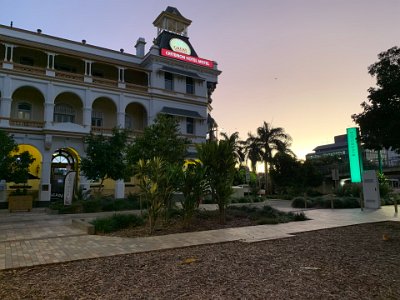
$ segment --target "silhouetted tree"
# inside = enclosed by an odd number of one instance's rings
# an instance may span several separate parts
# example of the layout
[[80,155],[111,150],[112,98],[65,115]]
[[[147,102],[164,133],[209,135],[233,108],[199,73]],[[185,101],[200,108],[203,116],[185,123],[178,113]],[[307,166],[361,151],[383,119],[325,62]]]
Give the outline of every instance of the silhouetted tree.
[[400,47],[393,47],[378,55],[379,61],[371,65],[368,69],[370,75],[376,78],[376,87],[369,88],[368,102],[364,101],[361,105],[363,112],[351,115],[354,122],[358,124],[361,130],[361,139],[364,143],[366,148],[370,149],[379,150],[391,147],[399,152],[400,148],[400,61]]

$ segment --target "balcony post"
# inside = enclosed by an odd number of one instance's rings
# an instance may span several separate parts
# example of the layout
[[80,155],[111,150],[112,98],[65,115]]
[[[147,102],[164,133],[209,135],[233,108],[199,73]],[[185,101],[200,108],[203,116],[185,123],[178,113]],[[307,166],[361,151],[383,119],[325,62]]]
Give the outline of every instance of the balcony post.
[[12,63],[13,61],[13,50],[15,46],[11,44],[4,44],[5,46],[5,55],[4,60],[5,62],[9,62]]
[[92,77],[92,61],[86,60],[84,60],[85,68],[84,82],[91,83],[93,82]]
[[50,201],[51,197],[51,185],[50,180],[51,168],[51,164],[52,154],[51,149],[47,150],[46,150],[43,156],[41,171],[41,177],[39,193],[39,197],[40,201]]
[[[86,89],[85,96],[83,111],[83,126],[86,128],[90,128],[91,124],[92,114],[92,109],[91,105],[92,101],[92,94],[90,89]],[[90,107],[89,105],[90,103]]]
[[46,75],[51,77],[55,77],[55,71],[54,67],[55,55],[56,54],[47,52],[47,62]]
[[11,106],[12,102],[11,87],[12,83],[11,82],[11,78],[7,76],[6,78],[5,76],[4,81],[3,80],[4,85],[2,93],[0,109],[0,117],[4,118],[6,119],[0,119],[0,124],[5,127],[9,127],[9,119],[11,116]]

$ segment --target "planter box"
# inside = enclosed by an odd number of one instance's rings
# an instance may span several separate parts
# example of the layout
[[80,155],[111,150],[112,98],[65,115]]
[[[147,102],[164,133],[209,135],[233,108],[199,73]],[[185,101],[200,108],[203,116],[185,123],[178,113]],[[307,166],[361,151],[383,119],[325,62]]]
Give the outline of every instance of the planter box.
[[13,195],[8,197],[8,208],[10,212],[14,211],[18,211],[22,210],[26,211],[31,211],[32,209],[33,198],[32,195]]

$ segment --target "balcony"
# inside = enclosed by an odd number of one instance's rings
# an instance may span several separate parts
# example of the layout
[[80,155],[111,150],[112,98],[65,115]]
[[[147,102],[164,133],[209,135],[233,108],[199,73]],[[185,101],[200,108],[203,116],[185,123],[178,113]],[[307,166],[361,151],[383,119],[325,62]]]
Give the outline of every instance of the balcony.
[[44,121],[28,120],[20,119],[16,119],[10,118],[9,120],[10,126],[17,126],[35,128],[43,128],[45,123]]

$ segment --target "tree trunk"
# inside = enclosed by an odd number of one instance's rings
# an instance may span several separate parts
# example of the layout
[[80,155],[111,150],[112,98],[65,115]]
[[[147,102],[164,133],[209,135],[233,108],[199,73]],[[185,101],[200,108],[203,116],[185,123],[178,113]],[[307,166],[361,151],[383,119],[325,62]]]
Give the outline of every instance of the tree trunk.
[[226,216],[225,206],[223,205],[218,205],[219,207],[219,212],[220,224],[225,224],[226,220],[225,216]]
[[264,161],[265,175],[265,195],[267,195],[268,191],[268,176],[269,178],[268,173],[268,165],[267,161]]

